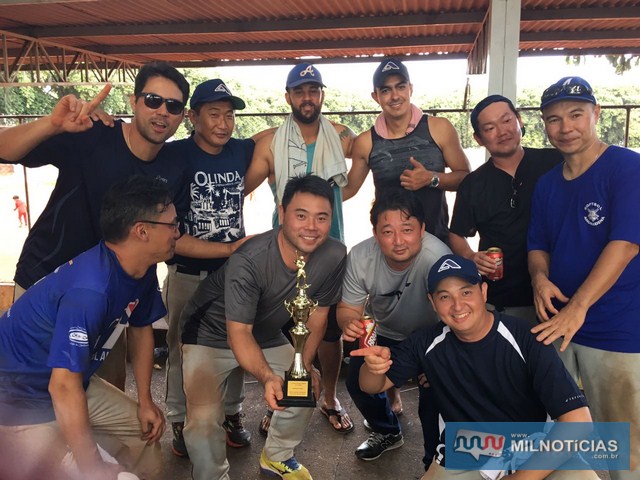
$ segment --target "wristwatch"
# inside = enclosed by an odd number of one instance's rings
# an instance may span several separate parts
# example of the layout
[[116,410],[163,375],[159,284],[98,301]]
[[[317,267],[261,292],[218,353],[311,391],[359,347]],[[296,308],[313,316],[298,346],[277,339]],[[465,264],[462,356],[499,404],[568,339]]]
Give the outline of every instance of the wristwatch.
[[440,180],[439,176],[435,174],[434,174],[429,184],[429,187],[432,188],[436,188],[439,186]]

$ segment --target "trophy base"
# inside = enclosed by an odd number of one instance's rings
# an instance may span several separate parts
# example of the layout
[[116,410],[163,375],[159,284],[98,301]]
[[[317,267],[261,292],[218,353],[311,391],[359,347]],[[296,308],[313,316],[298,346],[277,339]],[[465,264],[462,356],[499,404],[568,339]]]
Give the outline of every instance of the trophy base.
[[303,379],[292,379],[285,373],[284,391],[284,395],[283,399],[277,402],[279,406],[286,407],[308,407],[313,408],[317,405],[313,394],[311,378]]

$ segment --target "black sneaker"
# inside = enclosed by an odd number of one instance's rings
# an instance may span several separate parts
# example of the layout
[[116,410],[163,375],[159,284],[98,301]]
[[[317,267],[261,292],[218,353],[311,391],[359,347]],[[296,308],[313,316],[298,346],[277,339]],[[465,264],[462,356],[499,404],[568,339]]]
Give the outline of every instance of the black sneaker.
[[188,458],[189,456],[184,439],[183,434],[184,422],[173,422],[172,425],[173,438],[172,445],[172,453],[177,456],[180,457]]
[[366,441],[364,442],[356,449],[355,454],[358,458],[367,461],[374,460],[378,458],[386,451],[401,447],[404,443],[403,437],[401,433],[395,434],[384,434],[372,432]]
[[250,432],[243,427],[242,420],[245,414],[238,413],[234,415],[226,415],[223,427],[226,432],[226,444],[235,448],[239,448],[247,446],[250,444],[251,436]]

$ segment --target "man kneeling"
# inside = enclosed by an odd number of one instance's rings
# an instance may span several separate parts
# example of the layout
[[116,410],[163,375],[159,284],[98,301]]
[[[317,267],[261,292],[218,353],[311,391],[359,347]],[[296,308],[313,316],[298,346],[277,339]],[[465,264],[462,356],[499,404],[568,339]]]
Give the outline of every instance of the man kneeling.
[[[365,356],[365,364],[360,370],[360,385],[363,390],[372,393],[384,391],[393,385],[402,386],[407,379],[425,373],[444,426],[448,422],[544,422],[550,416],[560,422],[592,422],[585,398],[569,375],[554,349],[537,342],[526,321],[500,313],[486,311],[487,284],[483,282],[473,262],[457,255],[445,255],[431,267],[428,278],[429,298],[441,321],[438,325],[417,331],[400,344],[391,348],[376,346],[354,351],[352,355]],[[433,462],[422,480],[480,480],[484,478],[479,471],[445,470],[444,427],[440,429],[440,444]],[[591,471],[531,471],[520,470],[504,478],[515,479],[540,479],[544,478],[586,480],[599,478]]]
[[[69,478],[60,465],[69,448],[79,471],[79,478],[114,480],[120,471],[128,470],[145,479],[153,478],[160,468],[160,451],[158,441],[163,434],[165,423],[162,412],[152,401],[150,387],[153,358],[153,335],[151,323],[166,314],[159,292],[155,264],[172,257],[178,233],[176,211],[164,183],[151,177],[135,176],[112,187],[105,196],[100,221],[104,241],[61,266],[35,284],[0,319],[0,478],[16,480]],[[138,403],[94,374],[128,323],[131,360],[137,385]],[[117,459],[120,465],[103,462],[97,443]]]

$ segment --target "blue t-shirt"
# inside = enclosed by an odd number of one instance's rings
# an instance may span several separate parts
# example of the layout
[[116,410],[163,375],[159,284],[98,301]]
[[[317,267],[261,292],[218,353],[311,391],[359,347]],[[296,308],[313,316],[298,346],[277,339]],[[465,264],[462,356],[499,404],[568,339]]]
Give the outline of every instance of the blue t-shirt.
[[0,319],[0,425],[18,425],[48,422],[55,418],[48,388],[52,368],[62,368],[82,374],[85,389],[91,376],[106,358],[118,337],[127,324],[138,327],[149,325],[166,314],[159,291],[155,266],[151,267],[141,279],[133,279],[121,267],[114,253],[101,242],[96,246],[61,266],[31,287]]
[[[615,239],[640,244],[640,155],[625,148],[610,146],[588,170],[573,180],[564,180],[561,164],[539,179],[534,195],[531,221],[528,236],[528,250],[542,250],[550,255],[549,279],[568,297],[572,297],[588,276],[606,245]],[[585,322],[572,339],[578,344],[609,351],[640,353],[640,257],[636,256],[627,266],[615,284],[588,310]],[[557,303],[558,309],[564,305]]]
[[[182,148],[181,157],[186,158],[190,202],[188,211],[183,219],[185,232],[198,239],[216,242],[233,242],[245,236],[245,229],[243,212],[245,179],[245,175],[252,158],[255,142],[251,139],[242,140],[231,138],[223,147],[219,154],[213,155],[204,151],[197,145],[193,137],[175,142],[175,148]],[[168,263],[176,263],[197,270],[216,270],[225,262],[226,258],[208,259],[195,259],[177,255]]]
[[[332,221],[329,234],[330,237],[345,243],[344,234],[344,225],[342,207],[342,191],[340,187],[333,182],[331,182],[334,195],[334,204],[332,216]],[[307,144],[307,174],[313,173],[313,158],[316,144],[315,142],[311,144]],[[279,223],[278,209],[277,204],[273,216],[272,222],[274,228],[278,227]],[[276,187],[275,183],[270,185],[275,199]]]
[[[392,365],[386,375],[398,387],[421,373],[425,374],[433,391],[436,406],[444,422],[527,422],[544,422],[549,416],[556,418],[573,410],[587,405],[585,398],[566,370],[554,347],[537,341],[524,320],[495,312],[492,328],[484,338],[476,342],[464,342],[458,339],[447,325],[441,322],[436,326],[415,331],[409,338],[398,345],[391,347]],[[444,452],[444,430],[441,429],[441,445],[436,458],[442,463]]]

